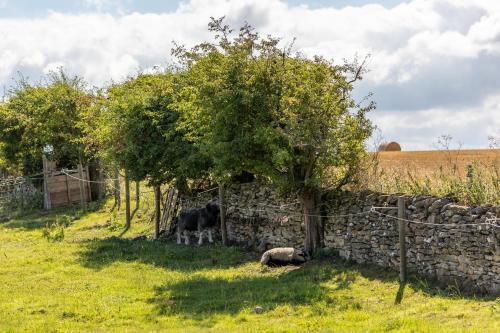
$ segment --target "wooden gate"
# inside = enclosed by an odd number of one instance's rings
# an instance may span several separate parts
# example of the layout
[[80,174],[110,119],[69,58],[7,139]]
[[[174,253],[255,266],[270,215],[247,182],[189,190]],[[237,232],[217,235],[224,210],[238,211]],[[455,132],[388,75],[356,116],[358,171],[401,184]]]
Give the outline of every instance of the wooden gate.
[[[50,172],[47,179],[47,185],[50,201],[52,207],[58,207],[80,202],[80,183],[78,170],[64,170],[64,172]],[[85,168],[83,174],[84,197],[87,202],[91,201],[91,192],[89,180],[89,175],[88,168]]]

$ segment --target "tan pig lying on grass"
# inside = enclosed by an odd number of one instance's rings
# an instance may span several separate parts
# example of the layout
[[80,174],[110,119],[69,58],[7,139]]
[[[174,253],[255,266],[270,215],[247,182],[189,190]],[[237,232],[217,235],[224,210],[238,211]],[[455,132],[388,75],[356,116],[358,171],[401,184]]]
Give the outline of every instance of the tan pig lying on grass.
[[304,263],[307,259],[306,256],[302,250],[289,247],[284,248],[277,248],[271,249],[265,252],[262,256],[260,261],[262,265],[274,266],[287,265],[291,264],[296,265]]

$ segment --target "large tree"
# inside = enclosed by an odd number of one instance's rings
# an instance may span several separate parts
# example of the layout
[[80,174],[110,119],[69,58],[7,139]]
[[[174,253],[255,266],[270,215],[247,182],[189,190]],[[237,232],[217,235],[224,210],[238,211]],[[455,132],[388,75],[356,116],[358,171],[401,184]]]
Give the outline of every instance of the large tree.
[[276,78],[281,96],[272,122],[264,123],[257,127],[257,135],[271,158],[266,160],[259,172],[267,176],[280,187],[298,193],[302,204],[306,226],[305,248],[311,252],[318,248],[322,239],[319,216],[319,201],[323,190],[332,188],[338,190],[354,181],[357,172],[365,156],[365,142],[371,134],[372,126],[365,114],[374,108],[372,101],[363,106],[356,103],[350,94],[353,88],[352,83],[360,79],[363,65],[353,64],[338,66],[320,57],[309,59],[298,56],[285,56],[283,62],[279,63]]
[[248,24],[242,27],[236,37],[232,38],[232,32],[222,19],[212,20],[209,27],[216,35],[216,43],[203,43],[190,50],[179,47],[175,52],[183,63],[189,83],[184,88],[179,108],[183,115],[181,123],[191,134],[194,140],[208,151],[214,162],[212,172],[221,182],[243,171],[256,174],[282,189],[297,193],[302,202],[306,224],[306,249],[312,253],[320,244],[320,229],[318,225],[318,201],[322,190],[328,187],[340,188],[351,182],[365,153],[364,142],[371,135],[372,126],[365,114],[374,108],[374,103],[358,104],[351,96],[354,81],[361,80],[365,62],[337,65],[320,57],[308,58],[291,53],[290,48],[279,49],[280,40],[272,37],[260,38]]

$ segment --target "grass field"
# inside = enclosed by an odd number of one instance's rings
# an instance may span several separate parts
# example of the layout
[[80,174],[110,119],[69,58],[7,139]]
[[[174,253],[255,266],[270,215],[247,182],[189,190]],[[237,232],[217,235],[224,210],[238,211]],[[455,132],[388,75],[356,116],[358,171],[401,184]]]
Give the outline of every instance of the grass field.
[[[271,269],[261,267],[254,256],[246,254],[237,247],[224,248],[220,246],[184,247],[168,242],[158,242],[136,237],[144,233],[151,234],[151,225],[136,220],[149,220],[148,215],[136,216],[132,229],[123,233],[120,214],[113,217],[104,209],[84,215],[72,210],[60,210],[45,215],[38,213],[0,223],[0,332],[372,332],[398,331],[403,332],[500,332],[500,300],[466,297],[452,291],[440,291],[431,288],[423,281],[414,281],[401,290],[395,272],[374,267],[349,264],[328,256],[299,268],[288,267]],[[264,307],[263,314],[253,313],[256,306]]]

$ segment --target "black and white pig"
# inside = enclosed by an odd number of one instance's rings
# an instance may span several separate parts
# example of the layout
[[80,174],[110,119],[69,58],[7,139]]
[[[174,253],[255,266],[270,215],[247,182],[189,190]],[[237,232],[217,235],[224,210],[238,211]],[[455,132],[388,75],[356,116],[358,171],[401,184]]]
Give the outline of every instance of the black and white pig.
[[189,246],[189,240],[188,231],[197,231],[199,239],[197,244],[201,245],[203,242],[203,234],[204,230],[208,230],[208,239],[211,244],[213,242],[212,233],[213,229],[218,226],[218,223],[220,210],[217,204],[213,203],[208,203],[204,208],[188,209],[183,209],[177,218],[177,244],[181,244],[181,238],[184,237],[184,243]]

